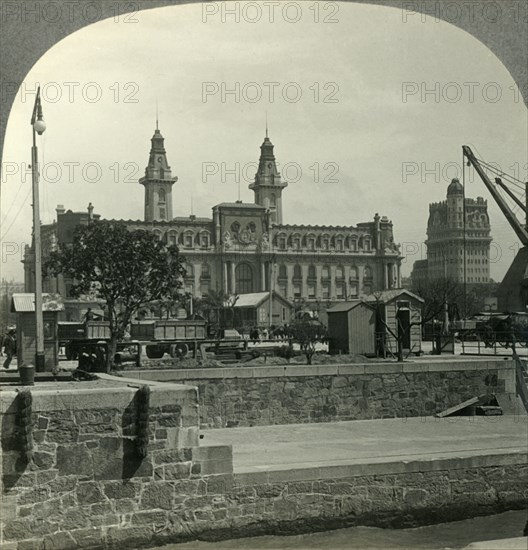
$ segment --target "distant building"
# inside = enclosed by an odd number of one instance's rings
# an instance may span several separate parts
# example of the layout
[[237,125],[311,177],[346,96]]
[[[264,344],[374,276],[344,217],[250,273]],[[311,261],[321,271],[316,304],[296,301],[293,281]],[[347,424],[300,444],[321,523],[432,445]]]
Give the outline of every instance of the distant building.
[[[143,229],[151,231],[170,244],[177,244],[186,261],[186,289],[199,298],[212,290],[221,290],[231,294],[245,294],[274,291],[290,302],[299,299],[321,304],[320,310],[324,310],[333,303],[367,295],[375,291],[399,288],[401,284],[400,266],[402,257],[393,237],[393,224],[388,218],[375,215],[372,221],[359,223],[355,226],[322,226],[285,224],[283,220],[282,193],[287,186],[277,169],[273,145],[267,135],[262,143],[258,168],[254,181],[249,187],[254,191],[254,203],[225,202],[212,207],[212,217],[172,217],[172,190],[177,181],[168,162],[163,137],[157,127],[153,135],[145,175],[138,181],[144,188],[144,220],[122,220],[132,229]],[[90,204],[87,212],[74,212],[57,207],[57,221],[42,227],[43,257],[59,244],[72,242],[74,227],[99,218]],[[71,282],[60,277],[44,280],[44,291],[57,292],[67,298]],[[33,292],[32,249],[28,247],[24,258],[26,291]]]
[[7,326],[16,324],[16,317],[15,313],[11,311],[11,301],[13,294],[23,292],[25,287],[24,283],[12,280],[10,281],[3,279],[0,282],[0,333],[5,330]]
[[[491,240],[490,225],[487,209],[487,201],[480,197],[476,199],[464,198],[464,189],[458,179],[453,179],[447,190],[447,199],[441,202],[430,204],[427,231],[427,260],[417,260],[413,265],[412,279],[415,288],[428,279],[449,278],[458,282],[464,282],[464,275],[467,283],[488,283],[490,279],[489,252]],[[464,227],[464,209],[466,222]],[[464,258],[466,268],[464,273]]]

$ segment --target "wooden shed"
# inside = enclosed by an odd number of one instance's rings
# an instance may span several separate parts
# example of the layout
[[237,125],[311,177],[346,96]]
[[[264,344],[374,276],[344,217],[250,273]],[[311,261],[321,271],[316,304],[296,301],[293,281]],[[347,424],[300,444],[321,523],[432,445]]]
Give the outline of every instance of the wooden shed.
[[378,292],[365,297],[364,301],[376,309],[377,317],[377,340],[378,354],[382,356],[390,356],[397,354],[398,343],[394,335],[401,336],[404,353],[420,353],[422,338],[421,313],[424,300],[415,294],[405,289],[392,289]]
[[360,354],[370,356],[396,356],[398,349],[398,343],[395,337],[401,335],[404,353],[419,353],[421,349],[421,311],[423,300],[418,296],[409,291],[402,289],[396,289],[377,292],[362,299],[340,303],[327,310],[328,318],[329,350],[330,354]]
[[355,300],[341,303],[340,303],[327,310],[328,320],[329,350],[329,354],[358,354],[370,356],[376,355],[376,310],[372,305],[361,300]]
[[255,327],[266,328],[270,326],[280,326],[289,323],[294,310],[293,304],[278,293],[273,291],[272,295],[271,312],[272,317],[270,322],[270,292],[248,293],[239,295],[233,307],[234,317],[234,328],[247,330]]
[[[17,293],[12,296],[11,310],[16,313],[17,351],[17,364],[35,365],[36,351],[36,332],[35,299],[34,293]],[[57,329],[59,312],[63,311],[64,307],[59,295],[43,294],[43,316],[44,336],[45,370],[50,371],[58,365],[58,346]]]

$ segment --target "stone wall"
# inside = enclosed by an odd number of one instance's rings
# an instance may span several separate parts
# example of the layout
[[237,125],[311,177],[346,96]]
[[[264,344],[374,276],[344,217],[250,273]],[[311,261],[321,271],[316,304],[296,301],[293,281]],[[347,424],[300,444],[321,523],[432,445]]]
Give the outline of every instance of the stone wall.
[[185,383],[198,387],[201,425],[205,427],[245,426],[422,416],[428,416],[476,396],[494,393],[515,393],[515,367],[512,360],[468,360],[342,365],[249,367],[195,369],[174,369],[129,371],[126,375],[142,379]]
[[258,472],[234,473],[231,446],[199,446],[197,395],[195,388],[172,384],[151,384],[147,455],[142,459],[138,449],[138,425],[145,419],[138,404],[138,384],[126,379],[112,386],[110,377],[103,377],[111,387],[103,387],[100,382],[59,390],[57,383],[34,388],[31,420],[34,445],[31,455],[26,457],[20,414],[20,396],[13,391],[0,391],[2,442],[0,461],[2,484],[0,515],[0,546],[3,550],[98,549],[125,549],[195,539],[228,538],[268,533],[289,533],[354,525],[415,525],[523,507],[527,504],[528,470],[526,452],[513,452],[490,456],[468,456],[464,458],[402,462],[382,462]]
[[[139,384],[130,381],[117,382],[106,376],[106,381],[41,385],[32,388],[32,413],[28,418],[33,444],[30,453],[21,416],[22,397],[14,391],[0,391],[2,443],[0,462],[2,477],[0,518],[0,545],[2,549],[15,548],[19,550],[115,546],[123,543],[123,548],[130,548],[135,536],[147,524],[155,523],[164,510],[177,510],[179,503],[204,493],[208,484],[218,484],[217,474],[233,474],[232,447],[199,447],[197,392],[195,387],[169,384],[150,384],[150,407],[140,408]],[[142,457],[138,437],[142,420],[148,425],[146,455]]]

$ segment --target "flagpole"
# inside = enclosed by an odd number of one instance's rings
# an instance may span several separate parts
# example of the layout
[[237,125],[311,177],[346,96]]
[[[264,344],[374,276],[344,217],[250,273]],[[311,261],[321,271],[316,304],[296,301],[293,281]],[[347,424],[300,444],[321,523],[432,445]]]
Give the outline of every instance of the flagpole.
[[37,91],[31,122],[32,128],[32,136],[33,140],[31,152],[32,185],[33,199],[33,229],[34,251],[35,285],[35,292],[36,348],[35,365],[37,373],[45,371],[45,362],[44,339],[43,321],[42,276],[41,239],[39,196],[39,185],[38,152],[36,144],[36,132],[40,135],[47,129],[43,119],[40,95],[40,86]]

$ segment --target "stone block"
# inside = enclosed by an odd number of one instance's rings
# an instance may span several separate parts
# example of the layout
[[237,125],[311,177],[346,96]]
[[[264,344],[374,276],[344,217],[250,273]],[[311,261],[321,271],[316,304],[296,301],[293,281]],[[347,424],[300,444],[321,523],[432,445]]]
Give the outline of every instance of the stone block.
[[103,539],[102,528],[84,528],[70,531],[71,536],[74,538],[75,542],[74,548],[78,548],[81,549],[86,548],[88,549],[102,547],[104,543]]
[[222,474],[218,475],[209,475],[205,478],[206,488],[206,494],[218,494],[225,495],[231,491],[233,487],[234,483],[234,476],[231,474]]
[[114,507],[117,514],[127,514],[132,512],[136,510],[138,506],[136,499],[121,499],[114,502]]
[[75,490],[77,486],[78,481],[77,477],[57,477],[49,482],[47,485],[49,489],[51,497],[61,496],[65,493],[71,492]]
[[169,448],[188,448],[200,445],[199,444],[199,426],[191,426],[189,427],[185,427],[167,428],[167,440]]
[[193,454],[190,448],[182,448],[180,449],[164,450],[160,452],[153,453],[153,461],[155,465],[162,464],[167,464],[183,462],[191,460]]
[[67,510],[62,516],[60,523],[61,530],[67,530],[69,531],[79,529],[84,529],[91,526],[91,511],[88,505],[81,507],[77,507]]
[[423,505],[428,500],[428,494],[426,490],[422,489],[419,489],[411,489],[405,490],[404,499],[406,504],[412,508]]
[[93,476],[93,465],[91,453],[87,448],[85,444],[68,444],[66,445],[58,445],[57,450],[57,454],[56,465],[60,476],[78,475],[81,476]]
[[142,526],[126,527],[117,526],[108,528],[106,535],[106,544],[111,548],[125,548],[146,547],[151,544],[152,540],[154,537],[154,530],[152,527],[141,525]]
[[109,481],[104,483],[103,488],[104,493],[106,497],[112,500],[126,499],[131,498],[135,498],[137,493],[137,489],[138,485],[128,480],[121,481]]
[[20,492],[17,499],[17,504],[20,506],[30,504],[38,503],[47,501],[50,497],[50,492],[48,487],[44,486],[37,486]]
[[140,508],[144,510],[159,509],[171,510],[172,504],[174,488],[170,483],[160,482],[153,482],[145,485],[140,501]]
[[90,449],[91,459],[93,463],[93,474],[96,480],[104,480],[121,479],[123,476],[123,439],[116,437],[100,437],[98,448]]
[[44,536],[42,540],[42,550],[70,550],[73,548],[75,548],[76,542],[70,533],[63,531]]
[[87,504],[91,504],[105,500],[105,496],[102,491],[100,484],[96,482],[82,482],[78,484],[76,493],[77,495],[77,499],[80,505]]
[[232,460],[232,446],[228,445],[220,445],[216,446],[197,446],[192,448],[192,462],[203,461],[207,461],[220,460],[218,461]]
[[28,539],[33,538],[38,538],[51,533],[57,530],[57,525],[47,520],[28,517],[29,518],[17,519],[7,522],[5,522],[3,532],[4,539],[7,541]]
[[168,481],[173,480],[188,479],[191,474],[191,470],[192,464],[189,460],[189,462],[185,462],[170,464],[166,464],[164,467],[164,479]]
[[154,525],[157,527],[164,526],[168,520],[167,511],[141,511],[132,514],[131,521],[132,525]]

